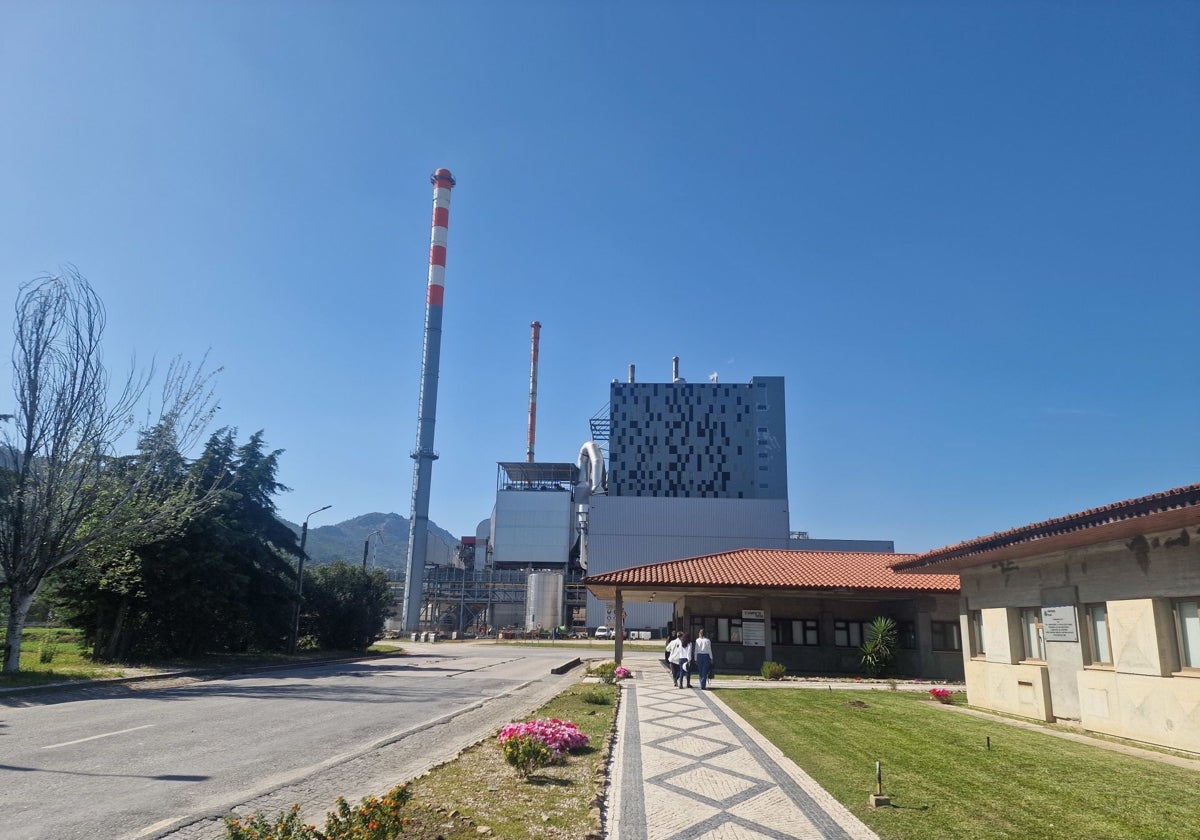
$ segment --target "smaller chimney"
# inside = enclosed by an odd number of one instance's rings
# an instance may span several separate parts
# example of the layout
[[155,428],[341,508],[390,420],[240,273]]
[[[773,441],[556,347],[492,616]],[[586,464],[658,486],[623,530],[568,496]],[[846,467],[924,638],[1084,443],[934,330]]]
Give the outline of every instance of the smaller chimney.
[[530,375],[527,449],[527,463],[533,463],[535,456],[534,452],[536,431],[537,388],[540,336],[541,323],[535,320],[531,324],[531,362]]
[[679,371],[679,356],[673,356],[672,361],[672,382],[680,382]]
[[635,382],[635,365],[631,363],[628,368],[628,382],[631,384]]

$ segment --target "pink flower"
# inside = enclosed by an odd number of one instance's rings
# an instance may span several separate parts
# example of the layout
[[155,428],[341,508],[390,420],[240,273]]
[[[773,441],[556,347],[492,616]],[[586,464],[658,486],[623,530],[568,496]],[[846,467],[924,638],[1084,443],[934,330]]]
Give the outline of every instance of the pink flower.
[[589,741],[588,737],[580,731],[574,723],[553,718],[509,724],[502,728],[498,737],[499,744],[503,744],[510,739],[523,736],[530,736],[545,743],[557,755],[586,746]]

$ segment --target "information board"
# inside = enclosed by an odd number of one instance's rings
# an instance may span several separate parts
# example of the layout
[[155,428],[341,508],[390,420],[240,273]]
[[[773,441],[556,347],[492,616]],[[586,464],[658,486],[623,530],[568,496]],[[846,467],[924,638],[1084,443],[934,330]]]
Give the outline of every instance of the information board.
[[1074,606],[1049,606],[1041,608],[1043,627],[1043,637],[1046,642],[1078,642],[1078,631],[1076,610]]
[[764,621],[743,620],[742,625],[742,642],[743,646],[765,647],[765,625]]

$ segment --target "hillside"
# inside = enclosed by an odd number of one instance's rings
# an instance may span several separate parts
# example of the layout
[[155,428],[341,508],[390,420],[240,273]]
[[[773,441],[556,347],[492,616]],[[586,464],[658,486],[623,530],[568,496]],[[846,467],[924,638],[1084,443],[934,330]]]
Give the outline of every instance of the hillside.
[[[364,543],[370,533],[381,528],[381,533],[370,537],[370,551],[367,565],[402,573],[406,567],[410,520],[396,513],[369,513],[332,525],[316,527],[310,523],[306,546],[307,556],[314,563],[328,563],[340,560],[361,565],[363,557]],[[445,565],[451,563],[458,540],[449,533],[430,521],[427,560],[430,564]],[[284,520],[286,524],[299,535],[300,526]]]

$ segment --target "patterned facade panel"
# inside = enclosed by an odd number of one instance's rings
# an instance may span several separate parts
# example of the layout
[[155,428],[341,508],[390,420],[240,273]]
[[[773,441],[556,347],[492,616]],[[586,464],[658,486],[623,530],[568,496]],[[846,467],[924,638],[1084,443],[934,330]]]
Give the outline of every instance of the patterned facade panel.
[[787,499],[787,477],[784,390],[783,377],[756,377],[748,384],[714,383],[613,383],[610,391],[609,494],[616,496],[733,499]]

